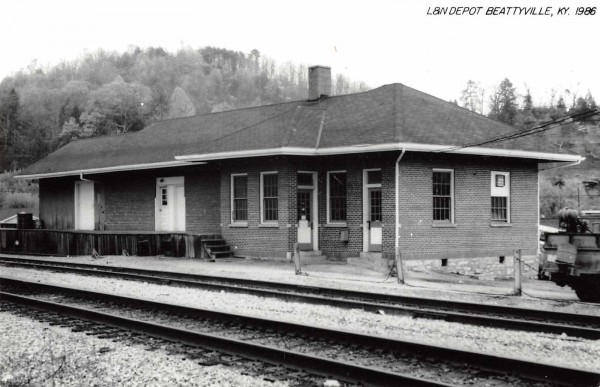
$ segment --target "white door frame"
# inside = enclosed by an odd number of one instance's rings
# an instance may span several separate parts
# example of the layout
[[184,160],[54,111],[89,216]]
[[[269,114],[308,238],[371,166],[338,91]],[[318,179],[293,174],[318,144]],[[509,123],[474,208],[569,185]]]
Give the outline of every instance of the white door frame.
[[[312,230],[312,238],[313,250],[315,251],[319,249],[319,222],[318,213],[319,215],[318,206],[318,172],[312,171],[297,171],[297,174],[304,173],[308,174],[312,174],[312,180],[313,182],[312,186],[297,185],[296,196],[297,198],[297,191],[301,189],[312,190],[312,202],[311,217],[313,225]],[[297,213],[297,205],[294,211]]]
[[[185,216],[186,218],[185,190],[184,176],[179,176],[175,177],[164,177],[156,179],[155,214],[155,231],[185,231],[186,225]],[[161,223],[162,225],[161,210],[161,187],[174,187],[167,191],[172,193],[168,199],[168,201],[174,205],[169,209],[174,212],[171,215],[171,224],[172,230],[162,230]],[[184,228],[181,230],[176,230],[176,224],[175,219],[178,206],[183,206]],[[184,187],[184,194],[183,203],[176,203],[175,187]]]
[[[94,182],[90,180],[81,180],[75,181],[74,188],[74,228],[77,230],[94,230],[96,221],[95,214],[95,189]],[[81,187],[83,185],[91,185],[92,189],[91,199],[92,201],[92,211],[91,215],[92,219],[92,224],[91,228],[87,227],[83,228],[80,220],[81,216],[81,201],[80,203]]]
[[371,168],[369,169],[363,169],[363,252],[369,252],[369,228],[368,224],[369,218],[369,208],[370,204],[369,195],[369,188],[382,188],[382,183],[374,184],[368,184],[368,171],[382,171],[382,168]]

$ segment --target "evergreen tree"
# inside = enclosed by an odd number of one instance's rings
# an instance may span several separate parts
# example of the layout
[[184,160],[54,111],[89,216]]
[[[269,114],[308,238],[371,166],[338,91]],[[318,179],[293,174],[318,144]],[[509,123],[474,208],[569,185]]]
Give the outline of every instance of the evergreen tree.
[[516,91],[509,79],[505,78],[496,89],[495,89],[490,98],[490,110],[489,117],[508,124],[511,125],[515,124],[518,111],[518,107],[516,103]]
[[536,125],[538,121],[535,116],[534,112],[533,99],[528,88],[523,100],[523,106],[516,118],[514,124],[517,127],[521,129],[527,129],[531,128]]

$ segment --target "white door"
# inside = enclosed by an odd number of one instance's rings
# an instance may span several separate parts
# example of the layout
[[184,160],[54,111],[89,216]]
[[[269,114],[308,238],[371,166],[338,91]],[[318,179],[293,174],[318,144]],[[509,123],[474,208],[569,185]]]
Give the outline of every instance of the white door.
[[157,179],[156,231],[185,231],[185,193],[183,177],[173,177],[171,178],[161,178]]
[[84,230],[94,230],[95,226],[95,214],[94,191],[94,183],[91,181],[79,181],[75,183],[75,229]]
[[297,194],[298,234],[297,235],[298,238],[299,250],[310,251],[314,250],[312,239],[313,239],[312,208],[312,196],[313,194],[312,189],[298,189]]
[[363,172],[363,252],[382,252],[383,229],[382,184],[382,169],[365,169]]
[[173,186],[174,192],[174,228],[175,231],[185,231],[185,193],[183,185],[177,185]]
[[368,252],[382,252],[382,193],[381,188],[369,188],[368,193],[369,200],[368,207],[368,222],[367,220],[368,227],[369,241]]
[[318,208],[318,177],[317,172],[303,171],[298,171],[297,176],[297,239],[300,250],[309,251],[313,251],[318,250],[319,246]]

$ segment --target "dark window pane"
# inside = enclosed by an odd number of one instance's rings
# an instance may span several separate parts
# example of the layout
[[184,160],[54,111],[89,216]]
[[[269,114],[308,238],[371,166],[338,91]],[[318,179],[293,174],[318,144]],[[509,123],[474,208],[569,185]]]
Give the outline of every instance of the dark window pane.
[[268,175],[263,175],[263,196],[266,197],[277,197],[278,195],[278,175],[276,174],[266,174]]
[[346,173],[332,173],[329,175],[330,205],[330,221],[346,221],[347,217],[346,210]]
[[496,177],[496,187],[504,187],[505,185],[505,176],[500,174],[498,174],[494,177]]
[[451,197],[434,197],[433,208],[433,220],[450,220],[450,213]]
[[372,189],[374,190],[370,190],[370,221],[382,221],[382,199],[381,190],[377,189]]
[[247,221],[248,217],[247,208],[247,176],[234,176],[233,179],[233,212],[232,216],[234,221]]
[[247,176],[235,176],[234,179],[234,197],[237,198],[246,198],[247,196]]
[[312,186],[313,184],[313,174],[311,173],[298,173],[297,178],[297,185],[302,186]]
[[162,205],[165,206],[168,204],[167,188],[161,188],[161,195]]
[[278,202],[277,198],[267,198],[269,199],[264,199],[264,220],[267,221],[277,221],[278,219]]
[[452,180],[451,177],[451,172],[447,171],[433,171],[433,220],[444,220],[451,221],[452,198],[451,193],[452,188],[451,185]]
[[264,174],[263,177],[263,221],[278,221],[278,174]]
[[381,170],[376,170],[378,171],[367,171],[367,184],[381,184],[382,180],[382,174]]
[[298,191],[297,196],[298,220],[302,220],[302,216],[304,216],[306,220],[311,221],[311,191]]
[[491,219],[494,221],[507,221],[507,197],[491,197]]

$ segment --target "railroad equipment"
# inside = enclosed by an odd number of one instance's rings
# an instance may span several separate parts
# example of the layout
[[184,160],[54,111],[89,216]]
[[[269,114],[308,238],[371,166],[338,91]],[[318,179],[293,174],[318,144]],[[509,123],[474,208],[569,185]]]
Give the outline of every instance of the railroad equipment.
[[540,268],[539,277],[551,280],[561,287],[567,285],[575,291],[581,301],[600,303],[600,211],[582,211],[580,215],[575,209],[564,208],[559,211],[559,231],[555,233],[545,233],[545,240],[540,256]]

